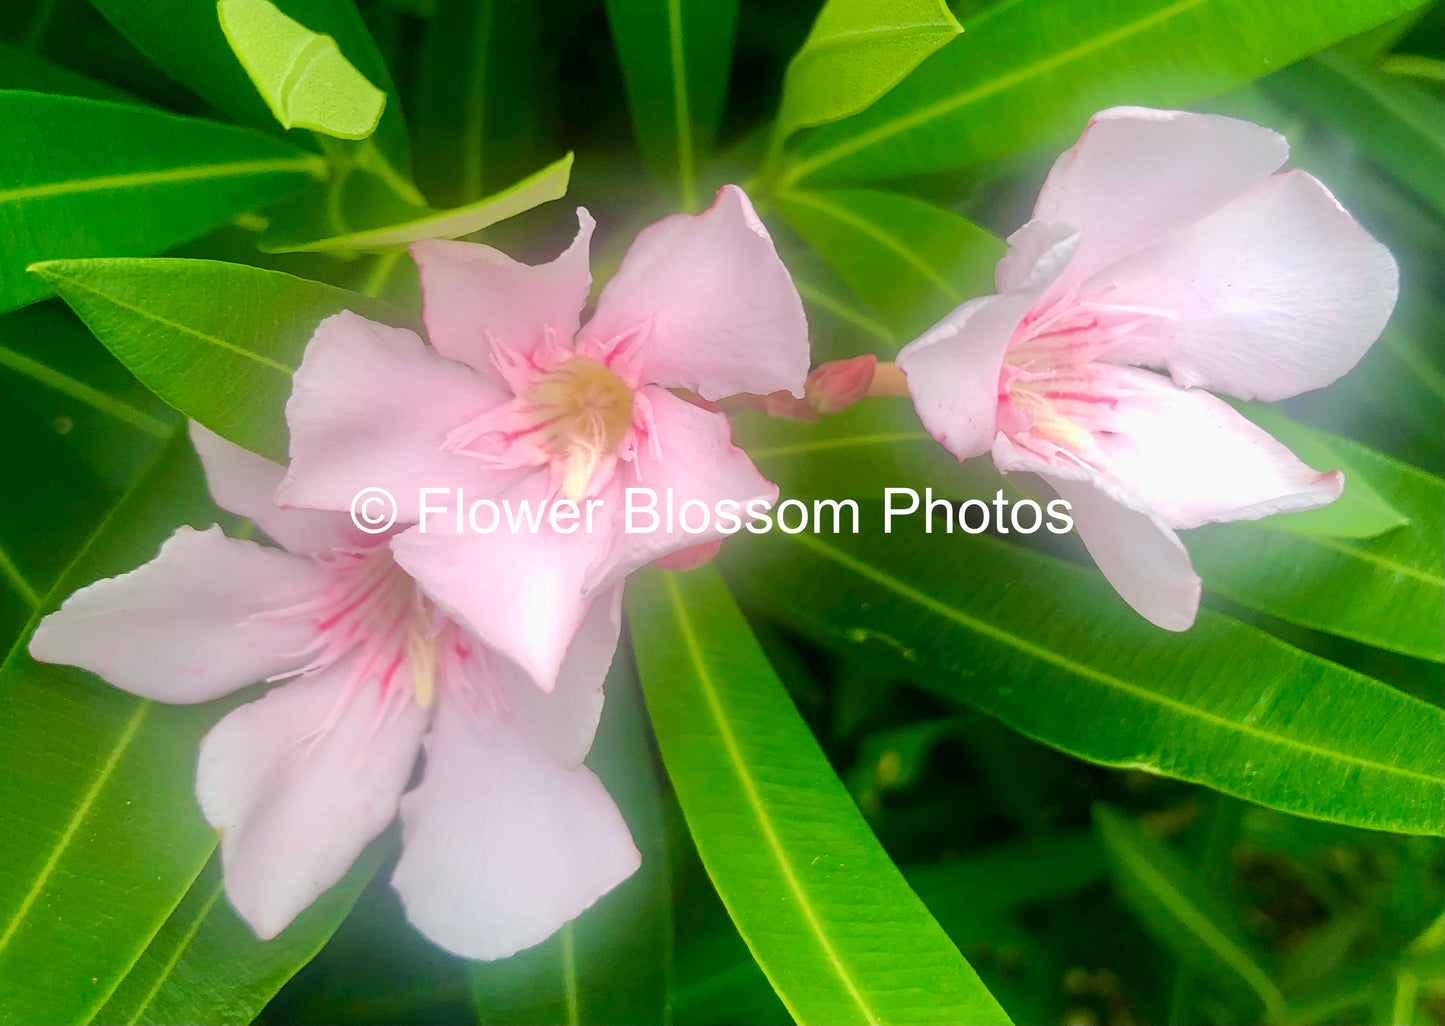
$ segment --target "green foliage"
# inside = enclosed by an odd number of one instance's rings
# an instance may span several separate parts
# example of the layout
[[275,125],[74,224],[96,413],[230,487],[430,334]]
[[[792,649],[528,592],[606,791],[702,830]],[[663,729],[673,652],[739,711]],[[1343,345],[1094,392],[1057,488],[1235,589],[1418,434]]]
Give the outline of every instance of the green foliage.
[[[0,91],[0,228],[7,240],[0,263],[0,310],[12,309],[43,297],[49,291],[45,280],[25,274],[29,264],[62,256],[89,257],[157,253],[213,229],[252,208],[298,190],[323,168],[317,159],[252,132],[212,122],[174,116],[145,108],[71,97]],[[59,123],[84,136],[85,146],[61,149],[47,144]]]
[[344,139],[363,140],[376,129],[386,103],[386,94],[374,86],[349,62],[331,37],[315,33],[284,14],[269,0],[219,0],[217,7],[220,23],[229,45],[276,118],[284,128],[302,127]]
[[655,574],[637,581],[628,596],[639,668],[662,755],[702,859],[754,954],[798,1022],[1005,1022],[1009,1021],[887,859],[809,735],[716,573],[707,569],[685,577]]
[[213,261],[119,259],[49,262],[35,269],[72,307],[91,330],[137,378],[182,413],[232,441],[282,463],[288,458],[284,412],[292,375],[319,320],[345,309],[399,326],[409,322],[405,314],[362,295],[274,271]]

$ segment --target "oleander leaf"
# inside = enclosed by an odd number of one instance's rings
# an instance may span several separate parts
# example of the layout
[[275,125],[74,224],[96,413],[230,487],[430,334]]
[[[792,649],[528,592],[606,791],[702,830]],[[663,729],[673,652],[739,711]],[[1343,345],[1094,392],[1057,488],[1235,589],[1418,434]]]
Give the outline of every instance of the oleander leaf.
[[642,684],[664,762],[704,865],[733,919],[786,1007],[798,1022],[854,1023],[1008,1022],[1007,1017],[883,851],[789,699],[715,570],[706,568],[682,576],[654,570],[630,583],[628,610]]

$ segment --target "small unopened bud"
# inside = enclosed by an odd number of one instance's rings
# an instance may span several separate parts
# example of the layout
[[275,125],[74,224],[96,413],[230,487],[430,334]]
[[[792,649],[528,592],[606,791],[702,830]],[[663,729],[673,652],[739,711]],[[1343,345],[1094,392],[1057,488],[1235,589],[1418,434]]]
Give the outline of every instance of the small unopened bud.
[[876,356],[869,354],[844,360],[834,361],[822,364],[809,375],[805,387],[805,403],[818,415],[837,413],[867,395],[874,378],[878,363]]

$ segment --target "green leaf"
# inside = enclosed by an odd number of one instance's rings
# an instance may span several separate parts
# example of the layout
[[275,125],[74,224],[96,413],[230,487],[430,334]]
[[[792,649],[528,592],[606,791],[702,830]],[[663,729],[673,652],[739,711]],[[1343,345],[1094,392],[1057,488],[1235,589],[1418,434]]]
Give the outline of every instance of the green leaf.
[[422,239],[450,239],[474,233],[545,203],[562,198],[567,192],[574,156],[569,154],[504,190],[478,201],[453,210],[428,212],[404,223],[372,228],[316,240],[290,243],[267,241],[263,244],[264,251],[275,253],[300,252],[329,252],[342,253],[363,250],[399,249]]
[[1318,3],[1261,5],[1248,0],[1055,0],[1043,18],[1032,4],[993,4],[967,23],[965,33],[944,47],[869,109],[843,122],[819,128],[806,139],[782,177],[783,189],[805,178],[854,181],[875,180],[969,166],[1032,147],[1053,146],[1077,136],[1092,113],[1118,103],[1176,108],[1251,80],[1417,6],[1417,0],[1322,0]]
[[547,942],[497,963],[471,963],[471,981],[479,1022],[504,1024],[543,1023],[633,1024],[669,1022],[672,998],[673,914],[672,877],[664,819],[664,787],[636,673],[624,651],[615,660],[606,685],[607,698],[594,747],[586,760],[620,808],[643,858],[639,870]]
[[[9,1022],[89,1022],[186,892],[214,849],[217,838],[201,818],[192,793],[196,750],[202,734],[216,718],[216,707],[163,707],[131,696],[73,668],[34,663],[25,651],[29,630],[0,667],[0,718],[5,724],[6,743],[0,747],[0,806],[8,812],[0,850],[0,942],[0,1019]],[[183,433],[179,432],[106,520],[42,605],[47,613],[77,587],[130,569],[152,557],[175,523],[208,524],[214,518],[201,473]]]
[[411,326],[409,315],[362,295],[271,270],[224,262],[162,258],[53,261],[34,268],[70,305],[91,330],[139,380],[177,410],[245,448],[282,463],[289,459],[284,412],[291,386],[291,376],[318,322],[342,309],[394,325]]
[[796,1021],[838,1023],[1008,1022],[1007,1018],[883,852],[775,676],[715,570],[708,567],[684,576],[655,571],[635,579],[628,592],[630,622],[644,691],[665,764],[706,869],[749,947]]
[[1445,214],[1445,104],[1438,89],[1428,90],[1360,64],[1339,53],[1326,51],[1266,79],[1263,84],[1273,96],[1347,136],[1356,143],[1362,156],[1386,170],[1425,202],[1437,214]]
[[867,108],[917,67],[920,63],[963,30],[942,0],[827,0],[802,47],[787,66],[775,137],[779,145],[797,129],[838,120]]
[[912,197],[874,190],[856,189],[781,193],[777,202],[787,220],[864,301],[883,314],[890,328],[908,341],[967,299],[994,292],[994,266],[1004,253],[1004,245],[997,238],[956,214]]
[[[80,98],[0,90],[0,234],[8,240],[0,264],[0,312],[24,305],[48,294],[47,282],[25,273],[28,264],[45,259],[157,253],[213,229],[241,213],[295,191],[323,170],[319,159],[248,130],[140,107]],[[84,145],[56,146],[56,125],[63,125]]]
[[[1267,518],[1259,522],[1208,526],[1183,535],[1196,566],[1208,587],[1238,602],[1301,625],[1436,662],[1445,661],[1445,491],[1440,479],[1347,440],[1314,432],[1271,412],[1264,417],[1253,407],[1248,412],[1315,468],[1340,467],[1346,470],[1346,494],[1336,505],[1353,503],[1352,508],[1333,514],[1331,508]],[[1359,529],[1375,521],[1400,521],[1382,534]],[[1314,445],[1326,446],[1328,453],[1314,452]]]
[[366,849],[344,878],[305,910],[276,938],[261,942],[225,899],[219,856],[215,855],[93,1020],[102,1023],[141,1023],[177,1026],[210,1022],[250,1023],[288,979],[315,956],[345,918],[387,854],[396,846],[394,834],[385,834]]
[[1147,928],[1191,967],[1199,968],[1223,986],[1252,991],[1264,1007],[1264,1021],[1277,1021],[1285,1001],[1278,987],[1261,966],[1258,954],[1220,901],[1216,891],[1158,840],[1149,836],[1119,810],[1103,803],[1094,806],[1093,817],[1117,890]]
[[270,0],[218,0],[217,9],[220,23],[229,45],[279,123],[285,128],[302,127],[343,139],[361,140],[374,133],[387,101],[386,94],[366,79],[346,58],[332,37],[314,32],[282,13]]
[[727,88],[734,32],[738,15],[738,0],[606,0],[608,19],[622,68],[637,142],[649,170],[663,181],[677,180],[683,207],[692,212],[698,208],[697,181],[699,165],[709,155]]
[[544,96],[555,83],[546,73],[546,51],[541,40],[543,12],[539,5],[498,0],[438,0],[427,30],[420,61],[414,116],[418,182],[434,202],[456,206],[480,200],[488,189],[518,179],[555,151],[545,135]]
[[[213,4],[205,0],[95,0],[94,6],[155,65],[230,117],[256,128],[273,129],[278,121],[230,47]],[[284,15],[317,33],[331,37],[361,75],[387,93],[387,102],[373,139],[392,168],[405,178],[410,166],[409,144],[399,101],[385,61],[351,0],[280,0],[275,5]]]
[[833,536],[756,536],[731,578],[750,601],[854,658],[870,657],[933,691],[976,706],[1030,737],[1095,763],[1138,769],[1199,783],[1282,811],[1366,828],[1411,833],[1440,833],[1445,825],[1445,716],[1440,709],[1206,609],[1184,634],[1159,631],[1125,606],[1096,573],[983,536],[922,536],[922,520],[895,522],[892,534],[879,534],[880,511],[872,507],[864,534]]
[[142,101],[111,85],[79,73],[22,48],[0,42],[0,90],[21,90],[43,93],[68,95],[121,103],[141,104]]

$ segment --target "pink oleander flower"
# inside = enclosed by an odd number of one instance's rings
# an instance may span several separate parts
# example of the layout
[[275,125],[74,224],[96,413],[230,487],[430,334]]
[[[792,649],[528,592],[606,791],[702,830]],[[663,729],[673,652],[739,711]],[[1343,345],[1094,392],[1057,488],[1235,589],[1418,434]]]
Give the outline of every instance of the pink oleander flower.
[[[260,682],[288,681],[222,718],[202,741],[195,789],[205,817],[219,833],[226,893],[238,912],[263,940],[273,937],[344,874],[362,849],[399,814],[403,851],[392,878],[411,922],[435,943],[464,957],[495,960],[542,941],[635,871],[641,861],[624,821],[600,782],[583,764],[600,716],[603,679],[618,638],[620,610],[615,600],[594,605],[550,694],[541,691],[436,604],[394,560],[386,539],[360,533],[346,514],[279,510],[271,501],[284,469],[192,425],[192,435],[217,504],[252,520],[284,550],[183,526],[165,543],[156,559],[132,572],[82,588],[39,625],[29,646],[35,659],[81,666],[134,695],[169,703],[205,702]],[[427,757],[421,782],[406,790],[422,749]]]
[[1397,269],[1389,252],[1365,232],[1317,179],[1299,170],[1276,173],[1288,155],[1286,139],[1269,129],[1225,117],[1117,107],[1095,115],[1079,141],[1053,164],[1029,222],[1013,234],[995,275],[999,294],[967,302],[902,351],[897,361],[923,425],[960,460],[991,451],[1000,471],[1034,471],[1070,504],[1078,533],[1105,576],[1129,604],[1158,626],[1183,631],[1195,621],[1201,586],[1176,530],[1322,506],[1341,495],[1343,475],[1315,471],[1205,388],[1244,399],[1277,400],[1327,385],[1352,368],[1385,327],[1397,295]]
[[[582,314],[591,286],[589,248],[594,221],[579,208],[580,231],[571,246],[550,264],[526,266],[485,245],[431,240],[411,247],[420,272],[429,347],[415,335],[344,312],[322,322],[305,352],[287,409],[292,463],[275,499],[284,506],[345,510],[360,490],[380,486],[395,496],[399,523],[413,525],[391,540],[396,558],[448,615],[473,626],[485,644],[515,660],[544,691],[552,687],[572,638],[596,603],[614,604],[625,575],[650,561],[665,560],[674,567],[694,565],[714,553],[724,531],[686,532],[680,521],[649,534],[623,530],[624,488],[642,487],[715,506],[722,500],[774,502],[779,492],[732,443],[728,419],[672,393],[684,389],[711,401],[741,393],[803,392],[809,361],[807,327],[799,296],[743,191],[728,185],[704,214],[670,216],[639,233],[584,324]],[[544,523],[539,530],[458,531],[455,515],[431,516],[422,531],[422,488],[450,489],[454,509],[483,500],[602,502],[590,530],[579,520],[565,533]]]

